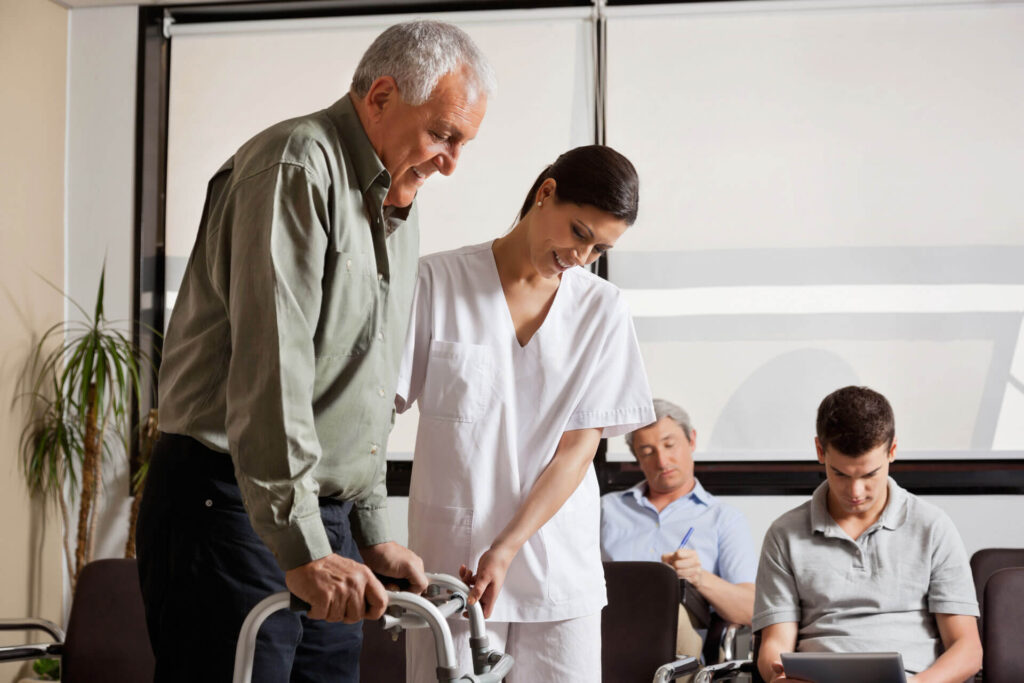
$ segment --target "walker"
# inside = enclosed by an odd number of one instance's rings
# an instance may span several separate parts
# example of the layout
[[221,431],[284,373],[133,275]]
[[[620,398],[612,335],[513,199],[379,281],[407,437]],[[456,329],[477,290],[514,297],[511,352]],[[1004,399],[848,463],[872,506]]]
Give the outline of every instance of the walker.
[[[483,613],[479,603],[467,605],[469,587],[458,579],[449,575],[427,573],[429,584],[424,597],[407,592],[388,592],[388,608],[380,623],[383,629],[397,636],[402,630],[429,628],[433,635],[438,666],[436,670],[438,683],[470,682],[475,683],[499,683],[507,676],[513,665],[513,658],[508,654],[489,649]],[[309,606],[284,590],[265,598],[252,609],[242,625],[236,649],[233,683],[251,683],[257,634],[262,623],[273,613],[288,608],[294,611],[305,611]],[[473,661],[473,673],[460,674],[457,668],[453,642],[447,619],[463,611],[467,611],[470,625],[470,643]]]

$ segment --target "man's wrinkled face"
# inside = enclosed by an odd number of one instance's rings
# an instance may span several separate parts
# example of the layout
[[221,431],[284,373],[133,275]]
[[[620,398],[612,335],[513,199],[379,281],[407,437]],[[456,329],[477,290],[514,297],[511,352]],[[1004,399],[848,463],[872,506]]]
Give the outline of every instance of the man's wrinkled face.
[[383,204],[404,207],[412,203],[418,191],[430,176],[437,172],[448,175],[454,172],[463,146],[475,137],[486,111],[487,99],[482,93],[471,103],[468,96],[468,80],[464,70],[460,69],[443,76],[438,82],[428,100],[422,104],[414,106],[403,101],[392,78],[384,77],[374,82],[368,95],[373,126],[370,138],[391,178],[391,186]]
[[817,437],[815,441],[819,462],[825,466],[828,485],[829,510],[834,517],[867,517],[880,515],[887,501],[889,465],[895,457],[896,443],[884,443],[861,455],[849,456],[841,453],[830,447],[823,448]]
[[696,445],[696,430],[691,441],[680,426],[669,417],[663,417],[652,425],[636,431],[633,436],[633,450],[647,481],[650,493],[662,494],[675,492],[680,490],[684,493],[691,489],[694,483],[693,474],[694,470],[693,455]]

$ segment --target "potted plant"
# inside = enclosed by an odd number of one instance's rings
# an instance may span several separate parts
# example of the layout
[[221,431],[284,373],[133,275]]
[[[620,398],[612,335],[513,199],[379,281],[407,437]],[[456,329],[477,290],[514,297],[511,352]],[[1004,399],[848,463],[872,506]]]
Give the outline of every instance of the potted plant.
[[[22,453],[24,474],[31,491],[56,501],[62,516],[64,549],[73,591],[81,569],[92,559],[96,540],[96,527],[102,502],[104,459],[114,454],[129,454],[133,420],[133,397],[140,394],[140,372],[152,370],[152,363],[122,330],[106,319],[103,308],[105,268],[101,273],[95,306],[91,315],[69,298],[85,320],[57,323],[45,333],[35,348],[26,377],[29,389],[24,396],[32,402],[31,418],[22,435]],[[78,500],[79,508],[74,547],[70,542],[71,528],[65,490],[70,500]]]

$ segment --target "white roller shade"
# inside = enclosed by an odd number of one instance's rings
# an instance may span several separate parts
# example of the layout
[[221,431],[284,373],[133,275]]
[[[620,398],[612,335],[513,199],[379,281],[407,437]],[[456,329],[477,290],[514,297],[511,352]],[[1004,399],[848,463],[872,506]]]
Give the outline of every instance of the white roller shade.
[[[610,261],[610,278],[628,290],[655,393],[689,408],[700,436],[697,452],[710,459],[805,459],[812,454],[816,405],[827,392],[846,384],[866,384],[884,392],[894,404],[903,458],[1024,457],[1024,344],[1020,343],[1024,293],[1024,5],[1014,2],[827,2],[743,2],[612,9],[608,27],[607,141],[634,160],[641,173],[642,205],[635,232]],[[628,458],[621,442],[611,444],[613,457]]]

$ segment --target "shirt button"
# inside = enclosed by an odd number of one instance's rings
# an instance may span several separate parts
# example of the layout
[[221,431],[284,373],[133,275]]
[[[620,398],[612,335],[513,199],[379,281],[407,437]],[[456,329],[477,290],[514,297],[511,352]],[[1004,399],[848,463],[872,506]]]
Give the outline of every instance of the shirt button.
[[372,444],[370,451],[371,454],[376,454],[378,451],[378,445],[376,444]]
[[207,508],[208,506],[208,508],[213,506],[213,501],[210,499],[206,499],[204,503]]
[[379,331],[377,335],[377,339],[383,342],[384,336],[382,331]]
[[346,269],[350,271],[352,266],[352,262],[349,258],[346,262]]
[[378,276],[378,281],[382,281],[383,277],[383,275],[382,273],[378,273],[377,278]]

